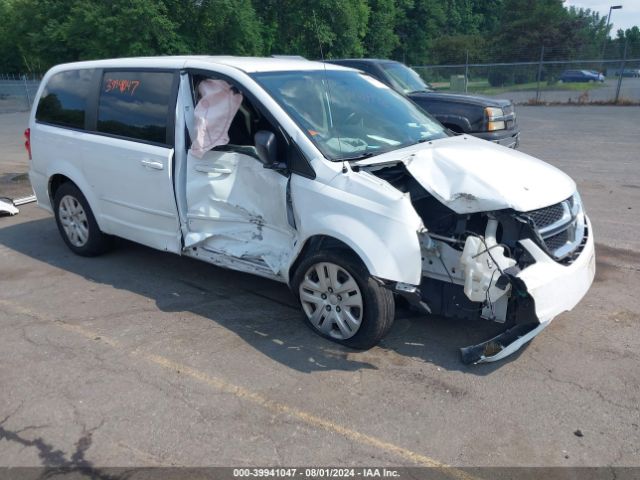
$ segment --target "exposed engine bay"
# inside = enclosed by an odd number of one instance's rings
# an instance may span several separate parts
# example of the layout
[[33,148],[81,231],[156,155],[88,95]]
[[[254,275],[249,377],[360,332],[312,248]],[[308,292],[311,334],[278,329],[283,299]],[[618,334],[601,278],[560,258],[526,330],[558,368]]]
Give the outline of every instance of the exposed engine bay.
[[[404,163],[368,166],[363,169],[386,181],[402,192],[409,195],[412,204],[423,222],[425,229],[419,233],[422,257],[422,280],[418,290],[420,298],[419,306],[427,313],[471,320],[485,319],[505,324],[508,329],[503,334],[480,345],[462,348],[464,363],[476,363],[500,351],[508,344],[540,326],[535,309],[535,302],[521,279],[517,277],[518,273],[536,262],[520,241],[528,239],[560,264],[570,264],[581,252],[588,236],[579,200],[572,197],[566,201],[569,214],[556,205],[537,211],[524,213],[509,209],[488,212],[458,213],[449,208],[427,191],[407,170]],[[553,239],[561,231],[566,232],[565,244],[559,245]],[[570,242],[570,234],[579,238],[579,242]],[[546,211],[554,208],[559,211]],[[570,233],[568,225],[574,230]]]

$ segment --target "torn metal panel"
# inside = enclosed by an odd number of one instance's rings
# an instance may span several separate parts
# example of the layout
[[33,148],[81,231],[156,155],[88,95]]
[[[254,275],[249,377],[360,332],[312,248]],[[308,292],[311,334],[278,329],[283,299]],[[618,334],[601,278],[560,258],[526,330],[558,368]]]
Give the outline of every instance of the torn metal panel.
[[[480,363],[497,361],[515,352],[541,332],[558,315],[574,308],[587,292],[595,276],[595,249],[592,235],[590,235],[584,249],[573,263],[567,266],[559,264],[551,259],[530,239],[521,240],[521,243],[537,262],[519,272],[516,278],[522,282],[535,305],[535,313],[538,323],[529,323],[518,325],[483,343],[461,349],[462,360],[466,363]],[[591,232],[591,226],[587,219],[587,227]]]
[[286,200],[287,178],[272,170],[265,169],[254,157],[236,152],[209,151],[199,160],[189,153],[187,157],[186,181],[187,185],[187,220],[188,232],[184,238],[185,248],[199,246],[237,258],[258,259],[266,264],[275,274],[280,275],[288,267],[295,237],[295,232],[288,222]]
[[257,257],[251,257],[249,256],[240,258],[231,256],[228,253],[216,250],[208,245],[203,247],[193,247],[184,251],[182,255],[193,257],[221,267],[257,275],[277,281],[282,282],[286,280],[282,275],[274,273],[272,269],[261,259]]

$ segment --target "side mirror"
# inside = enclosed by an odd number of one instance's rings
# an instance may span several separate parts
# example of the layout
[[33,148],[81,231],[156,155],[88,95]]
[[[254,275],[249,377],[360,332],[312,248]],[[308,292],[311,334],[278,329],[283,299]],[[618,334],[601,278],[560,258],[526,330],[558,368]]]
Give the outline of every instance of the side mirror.
[[264,130],[259,130],[254,137],[255,145],[258,157],[265,168],[276,169],[284,167],[278,162],[277,155],[277,141],[274,133]]

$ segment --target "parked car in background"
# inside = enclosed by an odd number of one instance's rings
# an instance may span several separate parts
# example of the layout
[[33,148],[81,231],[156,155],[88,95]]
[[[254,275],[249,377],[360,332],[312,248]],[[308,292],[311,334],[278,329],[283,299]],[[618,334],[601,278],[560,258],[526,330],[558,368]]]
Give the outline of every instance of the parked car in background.
[[[625,77],[636,78],[640,77],[640,69],[636,68],[626,68],[622,70],[622,76]],[[607,73],[610,75],[615,76],[620,76],[620,72],[621,70],[619,68],[615,69],[607,69]]]
[[604,74],[601,72],[596,71],[594,70],[590,70],[590,72],[596,75],[597,75],[599,83],[600,82],[604,82],[606,78]]
[[559,79],[560,82],[568,83],[575,82],[604,82],[605,78],[603,74],[595,71],[585,70],[565,70],[561,75]]
[[484,96],[447,93],[434,91],[414,70],[399,62],[379,59],[341,59],[328,61],[332,63],[355,68],[371,75],[410,99],[455,133],[464,133],[505,146],[514,148],[518,146],[520,132],[512,102],[505,99],[497,99]]

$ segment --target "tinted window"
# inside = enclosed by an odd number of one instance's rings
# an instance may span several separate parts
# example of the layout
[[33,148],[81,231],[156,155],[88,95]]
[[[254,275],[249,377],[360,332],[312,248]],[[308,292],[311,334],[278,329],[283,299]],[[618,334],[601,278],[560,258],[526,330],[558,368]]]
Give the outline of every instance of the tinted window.
[[80,70],[60,72],[52,76],[48,82],[41,96],[36,113],[36,120],[57,125],[83,129],[84,127],[86,105],[94,70],[85,69]]
[[167,139],[167,120],[172,90],[173,72],[151,72],[109,71],[104,73],[102,81],[99,102],[97,129],[100,132],[158,143],[165,144]]

